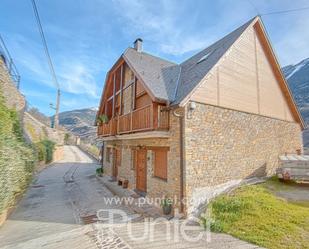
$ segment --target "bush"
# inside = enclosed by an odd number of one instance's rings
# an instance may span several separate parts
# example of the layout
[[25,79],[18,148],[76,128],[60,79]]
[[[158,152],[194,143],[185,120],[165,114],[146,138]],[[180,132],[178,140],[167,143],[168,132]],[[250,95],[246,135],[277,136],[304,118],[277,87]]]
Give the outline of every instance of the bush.
[[67,146],[69,144],[70,134],[68,133],[66,133],[64,137],[64,142]]
[[43,161],[46,163],[47,163],[51,162],[53,158],[53,154],[55,146],[55,143],[52,141],[46,139],[36,143],[37,156],[39,161]]
[[43,143],[40,142],[36,144],[36,146],[38,161],[40,162],[44,161],[45,163],[46,159],[46,151],[45,147]]
[[104,172],[103,168],[99,167],[101,168],[97,168],[96,171],[97,176],[98,175],[102,175]]
[[22,132],[21,125],[18,113],[14,110],[8,108],[0,91],[0,214],[9,207],[13,205],[17,194],[22,193],[27,187],[31,180],[36,158],[35,152],[32,147],[25,143]]

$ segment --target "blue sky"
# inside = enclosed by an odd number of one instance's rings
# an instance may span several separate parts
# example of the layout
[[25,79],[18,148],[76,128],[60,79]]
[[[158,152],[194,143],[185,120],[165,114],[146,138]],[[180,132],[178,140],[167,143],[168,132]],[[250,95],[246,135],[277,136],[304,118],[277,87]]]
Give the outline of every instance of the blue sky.
[[[175,62],[180,62],[223,36],[257,14],[257,10],[261,13],[290,9],[309,6],[308,0],[220,0],[216,1],[208,0],[185,1],[181,0],[109,0],[36,0],[47,42],[62,91],[61,102],[61,111],[90,107],[97,107],[103,86],[106,73],[123,51],[138,37],[144,38],[144,51],[166,58]],[[47,115],[52,115],[54,111],[49,108],[49,103],[54,102],[56,94],[36,24],[30,0],[1,0],[0,31],[21,75],[21,90],[26,96],[30,104],[37,107]],[[300,12],[294,12],[286,14],[263,16],[263,20],[281,65],[294,64],[309,56],[309,10]]]

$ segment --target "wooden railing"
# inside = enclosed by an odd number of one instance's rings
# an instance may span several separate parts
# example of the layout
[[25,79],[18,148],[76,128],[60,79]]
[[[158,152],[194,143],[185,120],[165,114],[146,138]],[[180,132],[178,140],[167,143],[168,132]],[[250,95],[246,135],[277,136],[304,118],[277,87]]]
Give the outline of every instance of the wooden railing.
[[169,111],[165,110],[164,111],[164,106],[159,105],[158,108],[158,129],[165,130],[165,129],[169,129]]
[[111,135],[111,122],[110,122],[106,124],[102,124],[98,126],[98,134],[101,135],[108,136],[106,135]]
[[133,111],[132,114],[132,131],[136,131],[152,129],[153,127],[153,105],[148,105],[146,106]]
[[129,113],[121,116],[119,116],[118,121],[118,133],[123,133],[130,132],[131,130],[131,121],[132,113]]
[[123,134],[133,132],[145,131],[152,130],[169,130],[169,111],[163,109],[164,106],[153,104],[151,104],[135,110],[127,114],[111,119],[107,124],[103,124],[98,127],[98,134],[103,136],[107,136],[119,134]]

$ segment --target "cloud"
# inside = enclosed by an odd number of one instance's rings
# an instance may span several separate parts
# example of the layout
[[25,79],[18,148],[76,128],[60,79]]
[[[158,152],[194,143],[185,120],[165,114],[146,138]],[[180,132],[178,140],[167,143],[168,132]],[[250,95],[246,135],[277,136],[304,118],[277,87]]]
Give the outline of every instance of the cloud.
[[[69,93],[80,94],[84,94],[91,97],[99,98],[98,88],[94,76],[99,71],[100,63],[94,64],[91,59],[84,55],[80,55],[80,58],[71,54],[67,54],[60,50],[56,55],[56,53],[52,54],[53,63],[61,90]],[[14,57],[18,65],[22,67],[23,75],[21,75],[44,86],[55,88],[48,66],[46,58],[42,47],[34,41],[19,35],[12,35],[10,42],[10,46],[14,53]]]
[[[180,1],[168,1],[160,0],[156,1],[126,0],[114,0],[114,4],[117,6],[116,10],[119,16],[122,20],[124,33],[125,31],[130,35],[134,35],[138,34],[143,36],[144,40],[147,40],[155,42],[161,52],[174,55],[179,55],[205,47],[205,45],[209,43],[209,35],[208,38],[205,34],[195,35],[192,36],[192,32],[188,32],[186,25],[184,25],[182,14],[185,15],[185,10],[186,6]],[[190,13],[190,19],[185,19],[191,23],[195,18],[195,13]]]
[[279,58],[282,65],[295,64],[308,57],[309,57],[309,48],[308,44],[309,38],[309,28],[308,30],[309,22],[309,17],[308,12],[300,12],[298,13],[293,13],[286,15],[281,19],[281,23],[283,23],[286,25],[281,25],[279,35],[274,38],[274,45],[276,49]]
[[222,36],[247,20],[254,15],[254,10],[250,4],[246,1],[218,0],[215,5],[210,1],[195,1],[194,4],[190,1],[168,0],[147,1],[137,0],[114,0],[115,10],[122,21],[123,31],[131,36],[141,35],[146,42],[153,42],[159,52],[176,56],[180,56],[186,53],[202,49],[206,47]]
[[57,71],[59,80],[58,80],[60,84],[62,89],[67,92],[77,94],[84,94],[95,98],[99,98],[99,90],[97,87],[96,82],[91,69],[86,67],[83,63],[79,62],[73,62],[70,61],[66,62],[62,62]]

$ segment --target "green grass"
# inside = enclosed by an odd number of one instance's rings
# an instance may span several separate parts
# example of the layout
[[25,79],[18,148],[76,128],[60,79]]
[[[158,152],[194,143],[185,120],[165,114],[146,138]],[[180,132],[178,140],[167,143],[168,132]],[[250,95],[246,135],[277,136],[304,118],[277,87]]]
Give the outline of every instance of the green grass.
[[309,248],[309,211],[308,202],[304,201],[295,203],[289,202],[274,195],[271,189],[287,189],[294,186],[293,182],[291,186],[283,184],[275,179],[272,179],[263,184],[242,187],[230,193],[218,197],[210,204],[208,209],[211,219],[205,218],[206,216],[201,218],[201,223],[205,226],[209,220],[212,231],[217,232],[224,232],[246,241],[268,248]]

